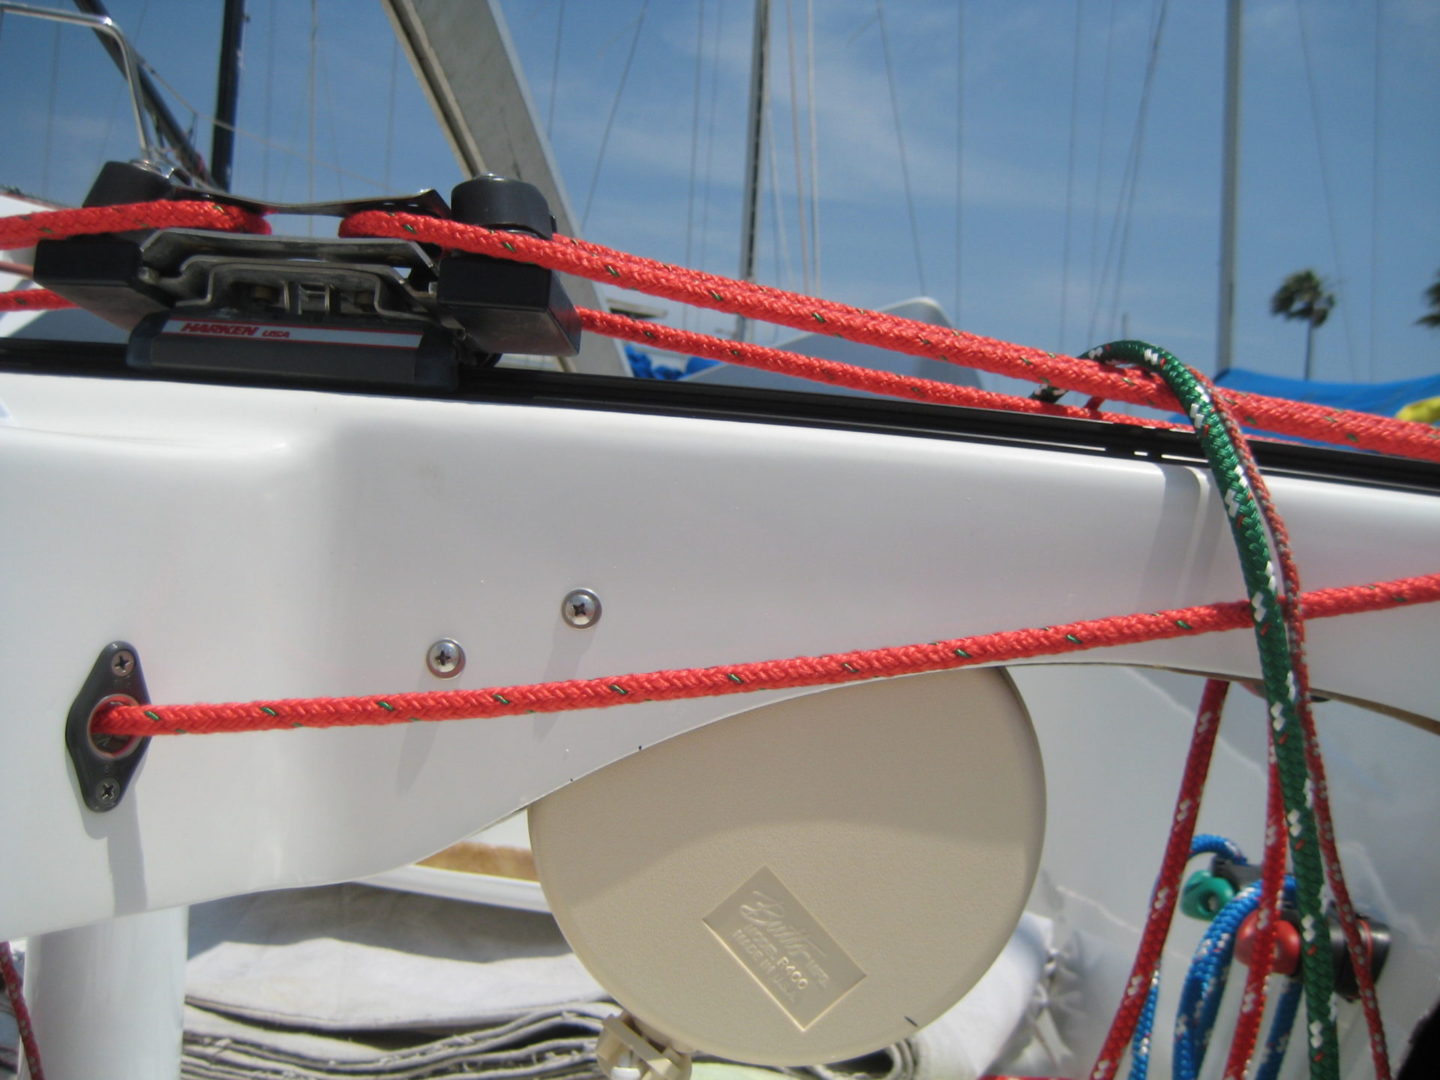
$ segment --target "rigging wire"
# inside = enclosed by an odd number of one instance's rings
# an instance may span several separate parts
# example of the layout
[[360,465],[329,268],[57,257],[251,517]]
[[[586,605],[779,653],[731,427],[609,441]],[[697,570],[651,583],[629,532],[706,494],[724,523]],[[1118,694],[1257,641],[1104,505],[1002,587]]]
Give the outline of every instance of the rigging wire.
[[1067,159],[1066,206],[1062,245],[1062,265],[1059,324],[1056,346],[1058,351],[1065,352],[1070,289],[1071,245],[1077,153],[1078,105],[1080,93],[1081,45],[1084,0],[1076,0],[1074,31],[1070,104],[1070,126]]
[[614,123],[627,83],[649,6],[649,0],[644,0],[635,23],[635,29],[603,132],[601,142],[589,185],[580,224],[582,233],[587,222],[608,146]]
[[1380,243],[1381,168],[1382,80],[1381,52],[1384,0],[1376,0],[1373,19],[1372,112],[1371,136],[1372,142],[1371,161],[1370,252],[1369,297],[1369,347],[1366,359],[1366,381],[1375,380],[1378,331],[1377,309],[1378,301],[1378,275]]
[[[1134,215],[1133,210],[1139,186],[1148,116],[1168,8],[1168,0],[1162,0],[1152,41],[1142,94],[1139,114],[1132,144],[1132,160],[1129,196],[1126,201],[1116,270],[1111,319],[1112,326],[1117,316],[1124,283],[1124,276]],[[1127,319],[1123,328],[1124,337],[1131,336]]]
[[[1101,228],[1102,182],[1106,162],[1110,121],[1110,102],[1113,65],[1115,30],[1115,0],[1109,0],[1105,21],[1106,41],[1101,90],[1101,114],[1091,206],[1092,210],[1090,230],[1090,269],[1087,289],[1092,306],[1100,302],[1098,281],[1101,269],[1099,249]],[[1093,314],[1087,334],[1087,340],[1096,340]]]
[[276,0],[270,0],[268,7],[267,26],[267,39],[263,111],[263,124],[265,135],[262,141],[263,148],[261,189],[263,198],[269,199],[270,194],[269,186],[271,163],[270,151],[271,151],[270,139],[272,132],[274,78],[274,63],[276,48],[275,34],[276,20]]
[[[692,112],[685,240],[685,265],[695,265],[692,259],[695,225],[697,170],[699,151],[702,77],[704,71],[705,13],[706,5],[705,0],[699,0],[697,7],[695,58],[692,87]],[[687,306],[682,312],[682,327],[689,329],[692,312]]]
[[[791,263],[789,243],[778,174],[778,155],[775,143],[775,125],[771,115],[763,126],[766,140],[764,157],[769,175],[769,190],[772,207],[772,223],[775,239],[772,261],[775,269],[772,280],[779,282],[782,288],[793,285],[794,271]],[[775,106],[772,98],[765,103],[766,110],[773,114]],[[775,331],[772,325],[769,329],[771,341],[775,340]]]
[[724,10],[723,5],[715,11],[715,26],[711,35],[710,86],[709,99],[707,105],[707,131],[705,147],[705,161],[701,200],[700,244],[698,259],[694,265],[700,268],[705,267],[709,236],[708,226],[711,202],[711,184],[713,177],[715,137],[718,109],[719,69],[720,45]]
[[1116,270],[1110,318],[1112,326],[1116,322],[1123,282],[1123,264],[1136,192],[1145,131],[1168,0],[1157,0],[1148,58],[1137,113],[1111,227],[1099,283],[1092,298],[1092,308],[1087,337],[1092,340],[1099,336],[1096,332],[1113,266]]
[[809,148],[810,207],[811,264],[814,290],[817,294],[821,291],[820,244],[819,156],[818,145],[817,110],[815,90],[815,73],[814,0],[806,0],[806,72]]
[[[215,124],[233,131],[239,136],[286,155],[288,159],[306,161],[314,166],[363,183],[381,191],[388,191],[388,185],[383,181],[375,178],[308,155],[281,142],[240,126],[226,123],[195,107],[167,80],[153,67],[142,60],[141,67],[173,96],[177,103],[208,124]],[[280,185],[282,192],[289,173],[282,173]],[[268,198],[268,182],[266,188]]]
[[[307,113],[308,129],[307,150],[308,154],[307,173],[307,200],[313,202],[315,198],[316,122],[316,81],[319,23],[318,0],[310,0],[309,63],[307,73]],[[307,230],[313,236],[313,224],[307,223]]]
[[[317,85],[326,105],[327,127],[328,140],[331,160],[338,161],[340,156],[335,118],[338,114],[334,99],[335,81],[328,77],[328,71],[324,68],[325,54],[320,48],[317,39],[316,54],[316,71]],[[341,199],[346,196],[343,174],[337,173],[337,186]]]
[[921,295],[928,295],[921,251],[920,236],[913,197],[907,153],[895,84],[892,60],[882,0],[876,0],[876,19],[878,23],[898,150],[917,273]]
[[60,23],[51,24],[51,62],[49,88],[49,102],[46,110],[46,118],[43,137],[41,159],[42,167],[41,192],[50,192],[50,174],[54,117],[57,110],[55,102],[59,76],[60,50]]
[[956,4],[956,66],[954,200],[954,304],[953,315],[954,325],[963,325],[963,233],[964,211],[964,106],[965,40],[963,4]]
[[[1342,255],[1334,201],[1329,177],[1316,83],[1314,75],[1308,28],[1303,5],[1296,0],[1294,5],[1299,28],[1299,35],[1306,76],[1319,170],[1319,175],[1326,212],[1332,251],[1338,277],[1342,283],[1348,280]],[[1341,320],[1345,330],[1347,349],[1347,359],[1351,377],[1355,377],[1353,328],[1349,305],[1339,304]]]
[[385,136],[383,175],[386,190],[391,190],[392,163],[394,152],[394,128],[398,59],[398,35],[391,34],[390,61]]
[[801,291],[807,294],[813,293],[810,261],[810,244],[805,202],[805,182],[800,127],[801,106],[797,81],[797,68],[793,14],[793,0],[786,0],[785,4],[788,74],[790,94],[789,111],[792,140],[792,150],[795,175],[795,192],[801,271]]
[[558,13],[554,48],[552,58],[549,101],[547,108],[546,133],[547,140],[553,138],[553,124],[556,101],[558,97],[558,76],[566,8],[566,0],[561,0]]
[[[741,204],[740,253],[737,278],[749,282],[755,281],[756,247],[760,224],[762,178],[767,140],[772,133],[765,128],[769,114],[770,97],[768,85],[770,62],[771,15],[770,0],[755,0],[751,28],[751,58],[749,72]],[[747,332],[747,319],[742,315],[737,317],[732,337],[738,341],[745,341]]]
[[[302,151],[297,151],[292,155],[287,155],[282,163],[276,189],[276,200],[284,200],[288,190],[292,164],[297,161],[305,162],[308,156]],[[292,108],[287,110],[282,108],[282,116],[288,115],[290,120],[288,144],[298,146],[303,138],[304,110],[300,108]],[[298,39],[299,34],[288,34],[284,37],[289,41]],[[286,9],[287,14],[296,9],[292,7]]]

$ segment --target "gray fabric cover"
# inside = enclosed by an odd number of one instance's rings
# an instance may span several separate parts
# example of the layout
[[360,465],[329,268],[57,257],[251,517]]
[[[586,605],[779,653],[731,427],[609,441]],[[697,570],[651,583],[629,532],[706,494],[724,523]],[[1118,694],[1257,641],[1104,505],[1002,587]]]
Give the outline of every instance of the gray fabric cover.
[[[182,1077],[192,1080],[336,1080],[340,1078],[407,1080],[458,1075],[543,1080],[595,1077],[594,1042],[603,1018],[618,1009],[576,960],[550,916],[349,884],[231,898],[192,908]],[[749,1080],[769,1074],[832,1080],[972,1080],[1029,1038],[1051,961],[1051,925],[1027,915],[1004,952],[976,989],[940,1019],[908,1040],[851,1063],[774,1071],[702,1063],[695,1080]],[[0,1008],[0,1074],[14,1070],[14,1026]]]

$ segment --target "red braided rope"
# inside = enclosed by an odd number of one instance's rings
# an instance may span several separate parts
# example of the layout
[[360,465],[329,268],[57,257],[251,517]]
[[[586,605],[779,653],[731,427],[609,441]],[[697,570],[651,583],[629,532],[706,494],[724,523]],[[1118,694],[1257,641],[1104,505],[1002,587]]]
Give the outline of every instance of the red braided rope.
[[268,233],[270,228],[262,217],[234,206],[194,200],[161,201],[37,212],[0,218],[0,249],[27,248],[44,239],[60,239],[76,236],[162,228],[185,227],[235,232]]
[[[930,403],[1121,423],[1142,427],[1190,430],[1188,426],[1092,409],[1061,405],[913,376],[904,375],[681,330],[620,315],[581,308],[578,312],[583,328],[604,335],[824,383]],[[49,290],[36,289],[0,294],[0,311],[67,308],[75,306],[71,301]]]
[[1283,794],[1272,748],[1269,753],[1265,838],[1260,900],[1257,907],[1251,959],[1234,1032],[1223,1075],[1224,1080],[1244,1080],[1258,1039],[1266,1003],[1268,982],[1274,961],[1274,942],[1281,909],[1283,882],[1288,854],[1284,818]]
[[[605,707],[649,701],[689,699],[761,690],[807,687],[942,670],[1249,627],[1251,606],[1244,600],[1143,614],[1122,615],[1041,628],[1016,630],[936,642],[807,657],[483,689],[404,693],[395,695],[298,699],[245,703],[113,707],[96,715],[92,729],[98,734],[151,735],[376,725],[423,720],[471,719]],[[1374,584],[1319,590],[1303,597],[1307,618],[1320,618],[1440,600],[1440,573]]]
[[50,310],[74,307],[74,303],[50,290],[40,289],[19,289],[0,293],[0,313],[29,310]]
[[1091,409],[1050,403],[944,382],[817,358],[773,348],[724,339],[619,315],[581,308],[579,312],[583,328],[611,337],[838,386],[930,403],[1122,423],[1146,427],[1190,430],[1189,426]]
[[0,942],[0,978],[10,1002],[31,1080],[44,1080],[44,1073],[30,1015],[24,998],[21,980],[13,960],[9,942]]
[[[582,307],[578,310],[583,328],[608,336],[835,385],[936,404],[983,408],[1120,423],[1151,428],[1168,428],[1189,430],[1188,426],[1083,408],[1061,405],[818,358],[757,345],[741,343]],[[72,302],[50,290],[36,289],[0,294],[0,311],[74,307]]]
[[1188,861],[1198,815],[1229,682],[1213,679],[1207,680],[1195,722],[1169,834],[1132,969],[1105,1040],[1090,1073],[1091,1080],[1108,1080],[1116,1074],[1127,1050],[1159,966],[1180,889],[1180,880]]
[[[733,341],[582,307],[578,311],[583,328],[610,337],[839,386],[928,403],[1092,420],[1150,428],[1189,430],[1189,426],[1099,410],[1097,399],[1084,407],[1068,406],[812,357],[773,348]],[[0,294],[0,311],[64,308],[74,306],[70,301],[46,289]]]
[[[1178,411],[1178,404],[1156,377],[849,306],[664,264],[559,235],[550,240],[400,212],[363,211],[344,220],[339,230],[342,236],[374,235],[424,241],[450,248],[535,264],[702,307],[739,314],[802,330],[821,330],[846,339],[906,353],[1167,411]],[[1429,425],[1222,390],[1217,397],[1235,409],[1242,423],[1272,432],[1428,460],[1440,460],[1440,430]]]
[[[705,307],[732,312],[804,330],[822,329],[855,341],[1087,393],[1094,399],[1118,400],[1174,411],[1175,400],[1156,378],[976,335],[672,266],[559,235],[551,241],[418,215],[366,210],[343,221],[340,235],[378,235],[423,240],[454,248],[533,263]],[[1216,397],[1238,410],[1242,423],[1273,432],[1429,460],[1440,460],[1440,429],[1428,425],[1221,390]],[[0,219],[0,248],[26,248],[40,239],[168,227],[197,227],[232,231],[269,232],[263,218],[230,205],[193,201],[155,202],[40,212]]]

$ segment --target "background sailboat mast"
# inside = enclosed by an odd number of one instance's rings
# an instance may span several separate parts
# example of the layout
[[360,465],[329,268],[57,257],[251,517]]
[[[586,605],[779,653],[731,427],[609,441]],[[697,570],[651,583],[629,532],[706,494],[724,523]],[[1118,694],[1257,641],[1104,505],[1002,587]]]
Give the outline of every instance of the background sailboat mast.
[[[741,237],[740,279],[753,282],[764,127],[769,26],[769,0],[756,0],[753,26],[751,75],[749,99],[750,108],[746,144],[746,156]],[[734,335],[737,340],[744,340],[748,321],[738,316]]]
[[1227,0],[1223,139],[1219,294],[1216,375],[1232,367],[1237,223],[1242,35],[1242,0]]
[[245,12],[244,0],[226,0],[224,10],[217,91],[217,99],[212,138],[211,171],[216,186],[223,190],[230,191],[239,91],[239,75]]

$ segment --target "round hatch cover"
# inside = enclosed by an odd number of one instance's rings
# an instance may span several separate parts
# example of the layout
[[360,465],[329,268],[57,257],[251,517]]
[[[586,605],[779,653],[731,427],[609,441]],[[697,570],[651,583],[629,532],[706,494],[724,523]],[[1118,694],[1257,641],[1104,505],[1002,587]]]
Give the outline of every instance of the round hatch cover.
[[859,1056],[906,1037],[947,1010],[984,974],[1013,931],[1034,879],[1044,833],[1044,781],[1038,747],[1025,709],[1004,672],[970,669],[827,689],[755,708],[648,748],[549,795],[530,809],[531,838],[545,895],[570,945],[598,981],[650,1030],[682,1048],[758,1064],[813,1064]]

